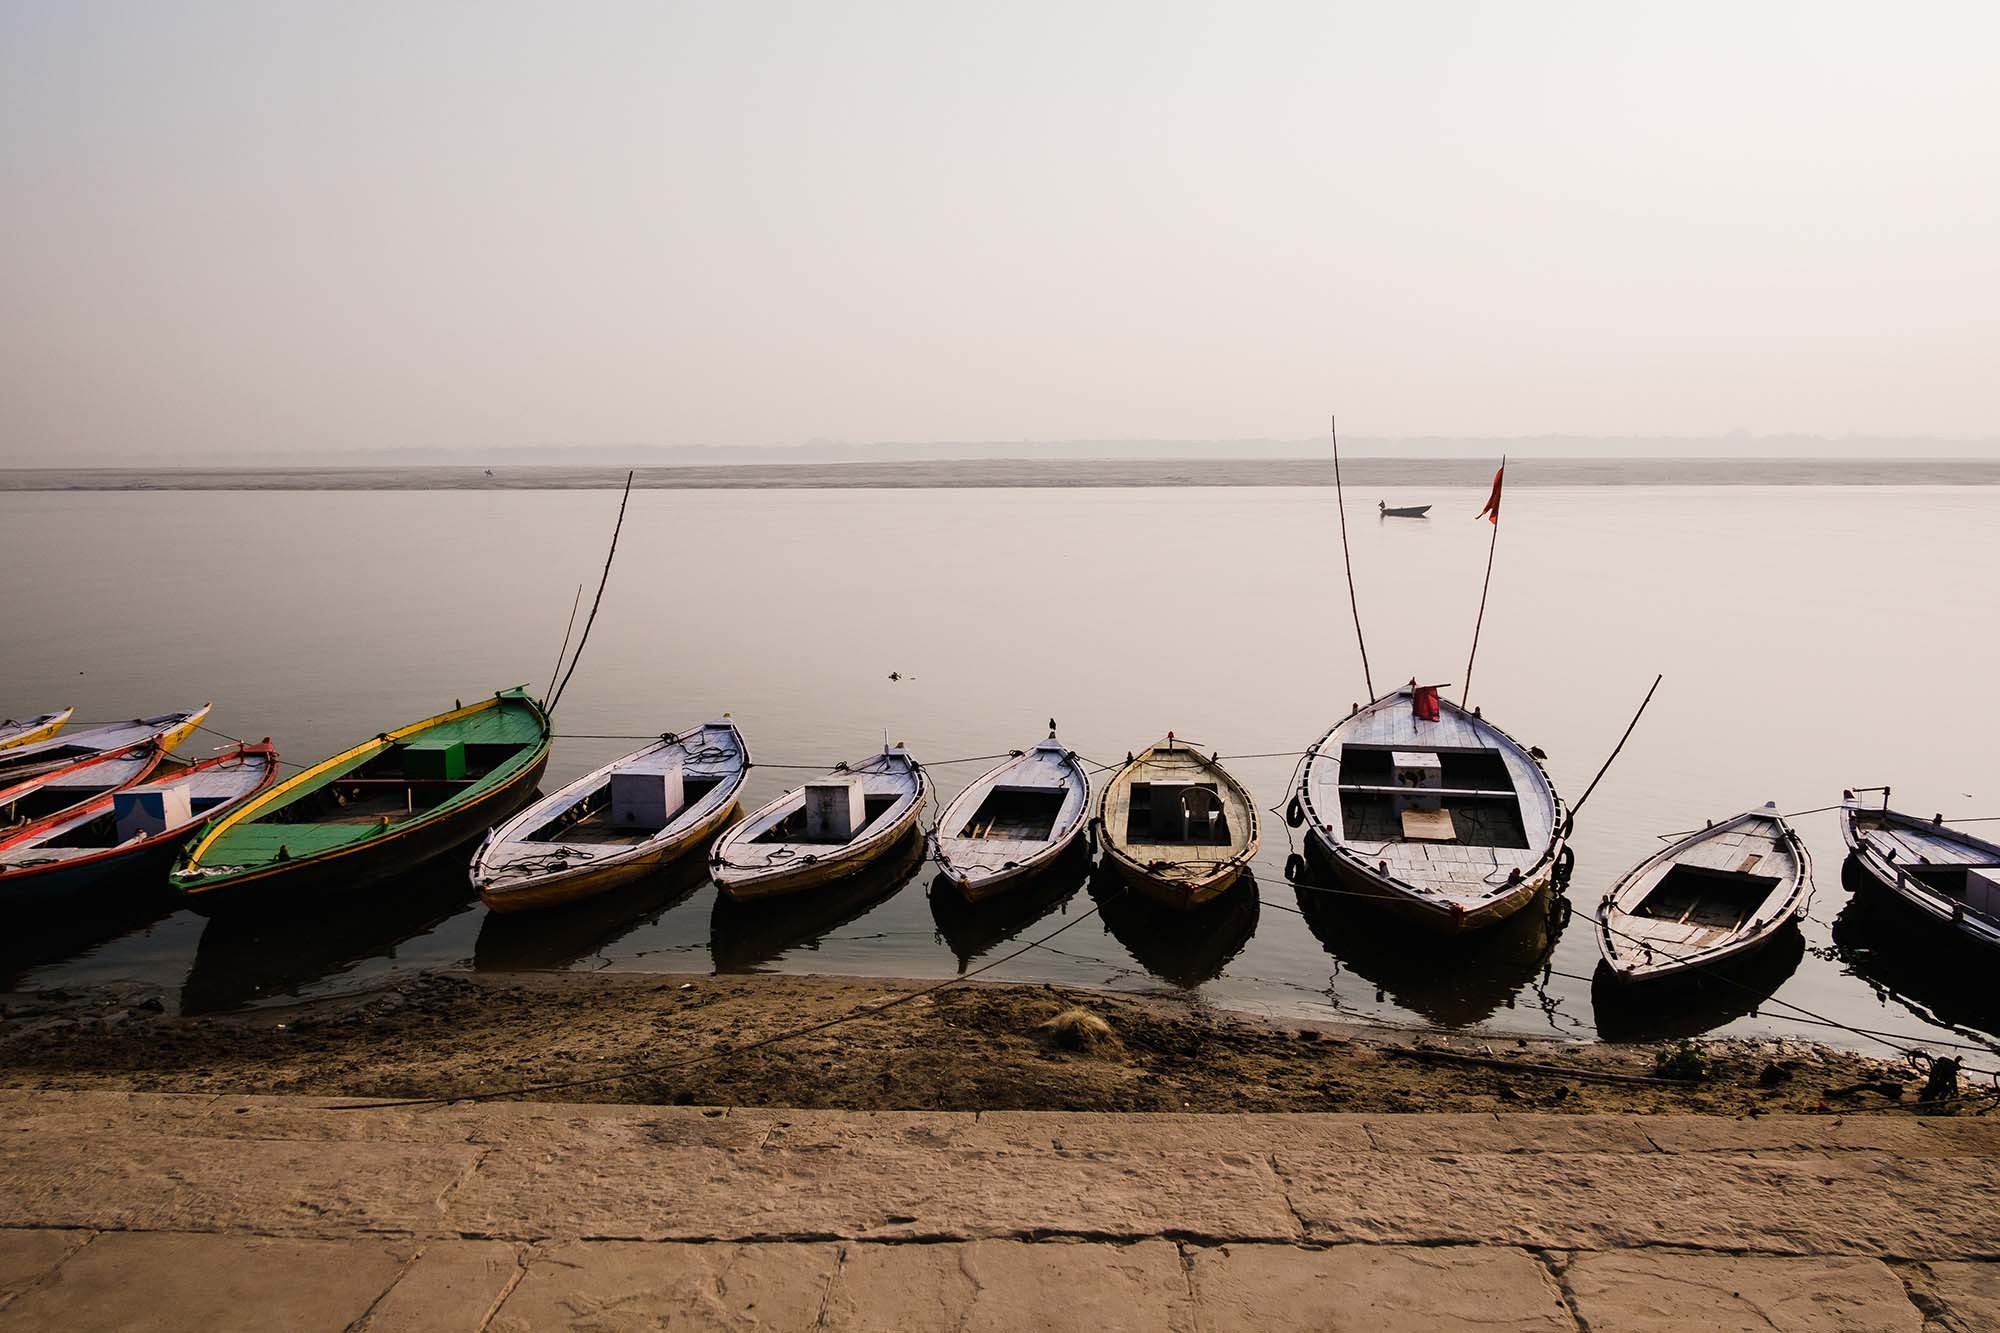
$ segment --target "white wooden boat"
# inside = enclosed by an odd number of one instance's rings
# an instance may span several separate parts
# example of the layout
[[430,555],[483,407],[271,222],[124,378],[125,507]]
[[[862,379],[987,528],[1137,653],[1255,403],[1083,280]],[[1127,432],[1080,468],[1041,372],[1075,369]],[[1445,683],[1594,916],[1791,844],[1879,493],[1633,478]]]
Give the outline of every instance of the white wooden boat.
[[1432,505],[1394,507],[1388,506],[1385,502],[1379,502],[1379,509],[1382,517],[1402,517],[1417,518],[1426,517]]
[[74,708],[65,709],[29,718],[0,720],[0,750],[48,739],[61,730],[73,716]]
[[1104,785],[1097,819],[1106,860],[1132,888],[1166,905],[1185,910],[1213,901],[1235,884],[1258,849],[1260,837],[1256,807],[1244,787],[1211,756],[1206,756],[1170,735],[1133,757]]
[[1598,938],[1603,957],[1614,979],[1630,982],[1680,976],[1759,949],[1800,915],[1812,886],[1810,853],[1771,803],[1686,836],[1640,863],[1613,887],[1600,905]]
[[931,790],[927,774],[900,744],[860,761],[840,765],[823,778],[794,789],[754,812],[720,839],[710,853],[710,872],[723,893],[743,901],[806,890],[858,873],[894,849],[914,830]]
[[589,897],[630,883],[706,843],[734,814],[751,759],[735,723],[725,719],[671,735],[601,767],[537,801],[489,833],[471,863],[470,879],[489,909],[503,912],[550,906]]
[[1307,851],[1330,870],[1343,890],[1369,895],[1430,928],[1452,934],[1491,926],[1521,909],[1549,883],[1566,851],[1567,815],[1538,755],[1475,712],[1439,699],[1437,721],[1418,716],[1416,687],[1411,684],[1355,710],[1308,750],[1288,819],[1305,830]]
[[1888,793],[1884,790],[1882,806],[1867,804],[1850,791],[1842,793],[1841,820],[1842,835],[1856,865],[1890,894],[1934,921],[1948,926],[1969,940],[2000,949],[2000,845],[1950,826],[1937,817],[1927,819],[1887,809]]
[[147,780],[165,761],[165,751],[152,741],[143,741],[109,753],[95,755],[25,777],[0,777],[0,831],[14,831],[73,811],[99,797]]
[[969,901],[976,901],[1019,883],[1053,863],[1075,846],[1088,828],[1090,781],[1080,760],[1057,740],[1052,729],[1049,737],[980,776],[949,804],[937,822],[931,845],[942,875]]
[[163,750],[171,751],[201,723],[213,705],[205,704],[199,708],[81,729],[43,740],[0,749],[0,785],[67,766],[114,751],[124,750],[145,741],[156,741]]

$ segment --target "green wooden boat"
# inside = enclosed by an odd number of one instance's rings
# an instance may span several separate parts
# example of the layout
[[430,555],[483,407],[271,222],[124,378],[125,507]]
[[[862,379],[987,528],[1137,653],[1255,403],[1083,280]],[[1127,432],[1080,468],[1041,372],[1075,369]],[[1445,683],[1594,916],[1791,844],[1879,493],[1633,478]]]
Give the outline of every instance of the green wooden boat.
[[204,827],[183,851],[169,879],[191,908],[205,912],[222,906],[296,904],[311,896],[345,892],[391,877],[468,842],[505,817],[534,791],[546,764],[552,741],[549,714],[521,687],[364,741],[282,782],[263,795]]

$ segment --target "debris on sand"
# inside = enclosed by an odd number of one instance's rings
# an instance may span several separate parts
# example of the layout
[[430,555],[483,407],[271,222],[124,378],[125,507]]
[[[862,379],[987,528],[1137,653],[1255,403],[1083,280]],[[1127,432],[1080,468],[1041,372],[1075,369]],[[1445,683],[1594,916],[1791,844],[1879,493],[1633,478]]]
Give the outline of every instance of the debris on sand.
[[1074,1007],[1065,1010],[1038,1026],[1050,1043],[1068,1050],[1086,1054],[1122,1050],[1122,1044],[1106,1020],[1084,1008]]

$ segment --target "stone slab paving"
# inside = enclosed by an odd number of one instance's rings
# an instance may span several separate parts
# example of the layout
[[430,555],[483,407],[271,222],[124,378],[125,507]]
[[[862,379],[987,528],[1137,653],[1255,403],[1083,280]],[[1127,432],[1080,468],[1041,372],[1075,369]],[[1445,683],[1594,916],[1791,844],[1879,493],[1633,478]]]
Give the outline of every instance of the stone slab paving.
[[342,1109],[311,1099],[0,1092],[0,1329],[186,1328],[473,1329],[585,1328],[1576,1329],[2000,1329],[2000,1124],[1974,1119],[1383,1115],[1226,1116],[801,1112],[534,1104]]

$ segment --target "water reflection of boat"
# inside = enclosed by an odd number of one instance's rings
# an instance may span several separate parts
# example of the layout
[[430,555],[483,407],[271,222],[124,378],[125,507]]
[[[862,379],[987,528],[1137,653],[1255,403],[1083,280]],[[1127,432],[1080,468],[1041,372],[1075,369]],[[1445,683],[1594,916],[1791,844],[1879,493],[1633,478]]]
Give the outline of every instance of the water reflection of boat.
[[0,935],[0,992],[14,992],[31,971],[92,953],[117,940],[153,928],[180,909],[179,901],[159,883],[133,887],[131,892],[105,894],[94,900],[88,913],[25,913],[16,915]]
[[235,913],[211,918],[201,936],[182,989],[182,1012],[194,1014],[236,1009],[273,995],[294,994],[314,983],[350,970],[367,959],[393,956],[398,945],[430,931],[474,902],[474,893],[459,862],[450,859],[348,896],[299,898],[294,909]]
[[710,952],[717,972],[753,971],[775,962],[795,948],[815,948],[822,938],[859,917],[906,886],[923,860],[924,839],[914,832],[866,869],[846,879],[807,892],[744,902],[718,892],[710,920]]
[[940,936],[956,957],[961,974],[975,960],[1025,932],[1028,928],[1066,905],[1083,883],[1091,861],[1080,843],[1071,852],[1035,876],[1000,894],[969,903],[960,889],[942,874],[934,878],[927,891],[933,919]]
[[1108,932],[1151,974],[1176,986],[1191,990],[1218,977],[1254,935],[1259,916],[1260,901],[1254,872],[1246,869],[1232,886],[1216,898],[1192,908],[1166,908],[1129,888],[1117,871],[1102,862],[1087,884]]
[[1713,965],[1635,987],[1618,981],[1603,962],[1592,977],[1592,999],[1595,1025],[1600,1039],[1619,1042],[1672,1040],[1704,1034],[1758,1011],[1792,975],[1805,954],[1804,938],[1796,924],[1790,922],[1769,936],[1760,948]]
[[1371,899],[1332,891],[1323,879],[1310,878],[1294,886],[1299,908],[1311,932],[1345,969],[1375,985],[1384,998],[1441,1026],[1466,1026],[1480,1023],[1511,1002],[1545,965],[1568,918],[1567,904],[1545,890],[1493,927],[1473,935],[1443,936],[1384,910]]
[[643,879],[627,884],[616,893],[593,896],[557,908],[533,913],[486,913],[481,922],[473,953],[474,970],[487,971],[558,970],[568,968],[658,919],[687,900],[699,888],[709,883],[705,847],[699,847]]
[[2000,1036],[2000,992],[1991,983],[1992,950],[1967,940],[1946,924],[1932,922],[1883,889],[1871,875],[1850,858],[1843,867],[1843,883],[1852,896],[1833,922],[1832,935],[1837,960],[1845,971],[1867,983],[1882,1001],[1894,1001],[1926,1023]]

